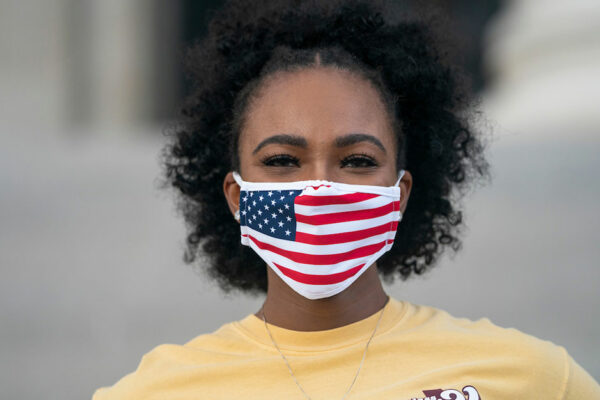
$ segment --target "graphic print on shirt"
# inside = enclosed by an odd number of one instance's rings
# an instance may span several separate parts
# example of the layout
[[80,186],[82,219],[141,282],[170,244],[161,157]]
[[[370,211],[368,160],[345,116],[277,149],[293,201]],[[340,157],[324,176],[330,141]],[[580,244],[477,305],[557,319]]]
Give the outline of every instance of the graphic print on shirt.
[[462,388],[462,392],[454,389],[446,389],[422,390],[425,397],[421,398],[411,398],[411,400],[482,400],[478,392],[474,387],[469,385]]

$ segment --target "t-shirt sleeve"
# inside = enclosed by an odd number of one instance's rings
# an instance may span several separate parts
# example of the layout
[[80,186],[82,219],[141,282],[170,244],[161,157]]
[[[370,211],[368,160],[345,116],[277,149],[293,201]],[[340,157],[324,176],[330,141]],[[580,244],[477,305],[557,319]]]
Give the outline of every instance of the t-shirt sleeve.
[[600,385],[563,349],[565,357],[566,371],[566,377],[564,393],[562,400],[600,399]]
[[106,386],[97,388],[94,392],[92,396],[92,400],[118,400],[131,398],[132,392],[135,393],[135,390],[131,390],[134,382],[134,375],[135,374],[131,373],[120,379],[117,383],[111,386]]
[[108,392],[109,388],[107,387],[101,387],[97,389],[96,389],[93,394],[92,396],[92,400],[101,400],[106,398],[106,396],[105,396]]
[[164,365],[170,349],[178,346],[167,344],[163,344],[156,347],[142,357],[135,371],[128,373],[111,386],[107,386],[101,387],[95,390],[92,396],[92,400],[119,400],[145,398],[149,395],[146,391],[148,387],[148,383],[156,379],[156,374],[160,373],[160,368],[156,368],[157,365]]

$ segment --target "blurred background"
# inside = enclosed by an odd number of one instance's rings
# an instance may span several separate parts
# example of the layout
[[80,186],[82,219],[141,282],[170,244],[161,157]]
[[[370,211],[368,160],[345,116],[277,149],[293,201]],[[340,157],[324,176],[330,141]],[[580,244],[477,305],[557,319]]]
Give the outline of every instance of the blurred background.
[[[156,188],[160,170],[158,153],[166,141],[161,133],[178,115],[178,106],[187,89],[180,62],[183,49],[204,32],[207,18],[220,1],[161,0],[0,0],[0,397],[4,399],[89,399],[96,388],[110,385],[136,368],[143,355],[162,342],[180,344],[258,310],[263,298],[222,294],[212,282],[182,262],[185,234],[183,221],[176,213],[172,194]],[[563,346],[594,377],[600,380],[600,212],[599,207],[600,171],[600,2],[594,0],[439,1],[456,35],[456,60],[471,75],[485,118],[478,123],[495,134],[488,151],[493,177],[491,184],[477,189],[464,200],[466,226],[463,250],[454,257],[444,257],[429,275],[385,287],[390,296],[445,309],[455,316],[473,318],[488,317],[499,326],[512,327]]]

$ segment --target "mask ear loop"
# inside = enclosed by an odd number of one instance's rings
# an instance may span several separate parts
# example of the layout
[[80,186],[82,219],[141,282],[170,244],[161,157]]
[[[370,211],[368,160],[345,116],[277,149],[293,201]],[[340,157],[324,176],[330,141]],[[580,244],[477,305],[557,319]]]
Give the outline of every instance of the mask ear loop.
[[[243,181],[241,177],[237,171],[233,171],[232,176],[233,174],[234,179],[239,186],[241,191]],[[235,217],[236,221],[240,222],[240,210],[242,206],[242,204],[239,204],[238,209],[235,214]]]
[[233,171],[232,176],[233,174],[234,179],[239,186],[242,187],[242,183],[244,182],[241,177],[237,171]]
[[396,182],[394,186],[398,186],[401,180],[405,173],[405,170],[403,169],[401,170],[400,171],[399,176],[397,181]]
[[[398,186],[401,180],[405,173],[405,170],[401,168],[398,179],[395,184],[394,186]],[[402,219],[402,214],[399,209],[398,211],[399,213],[399,217],[398,221],[401,221]]]

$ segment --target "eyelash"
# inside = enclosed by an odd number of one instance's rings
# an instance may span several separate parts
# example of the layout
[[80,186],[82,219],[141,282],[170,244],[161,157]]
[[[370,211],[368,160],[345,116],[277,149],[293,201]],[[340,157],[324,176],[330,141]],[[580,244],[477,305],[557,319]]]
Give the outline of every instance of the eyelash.
[[286,167],[289,165],[275,165],[272,163],[279,162],[293,162],[298,167],[299,159],[293,156],[286,154],[276,154],[274,155],[269,155],[264,157],[261,161],[264,165],[269,166],[281,166]]
[[349,156],[340,161],[343,163],[343,162],[354,161],[360,161],[358,162],[363,163],[367,162],[369,165],[357,167],[355,168],[370,168],[377,167],[378,165],[374,158],[364,153],[357,153]]
[[[262,163],[267,166],[284,167],[288,167],[291,165],[278,165],[275,163],[282,163],[286,164],[291,162],[291,163],[295,164],[291,166],[299,166],[299,159],[295,157],[288,154],[276,154],[274,155],[268,155],[261,159]],[[363,163],[367,162],[370,165],[359,166],[354,168],[370,168],[377,167],[378,164],[373,157],[367,154],[363,153],[355,153],[339,161],[344,165],[347,165],[348,162],[357,161]]]

